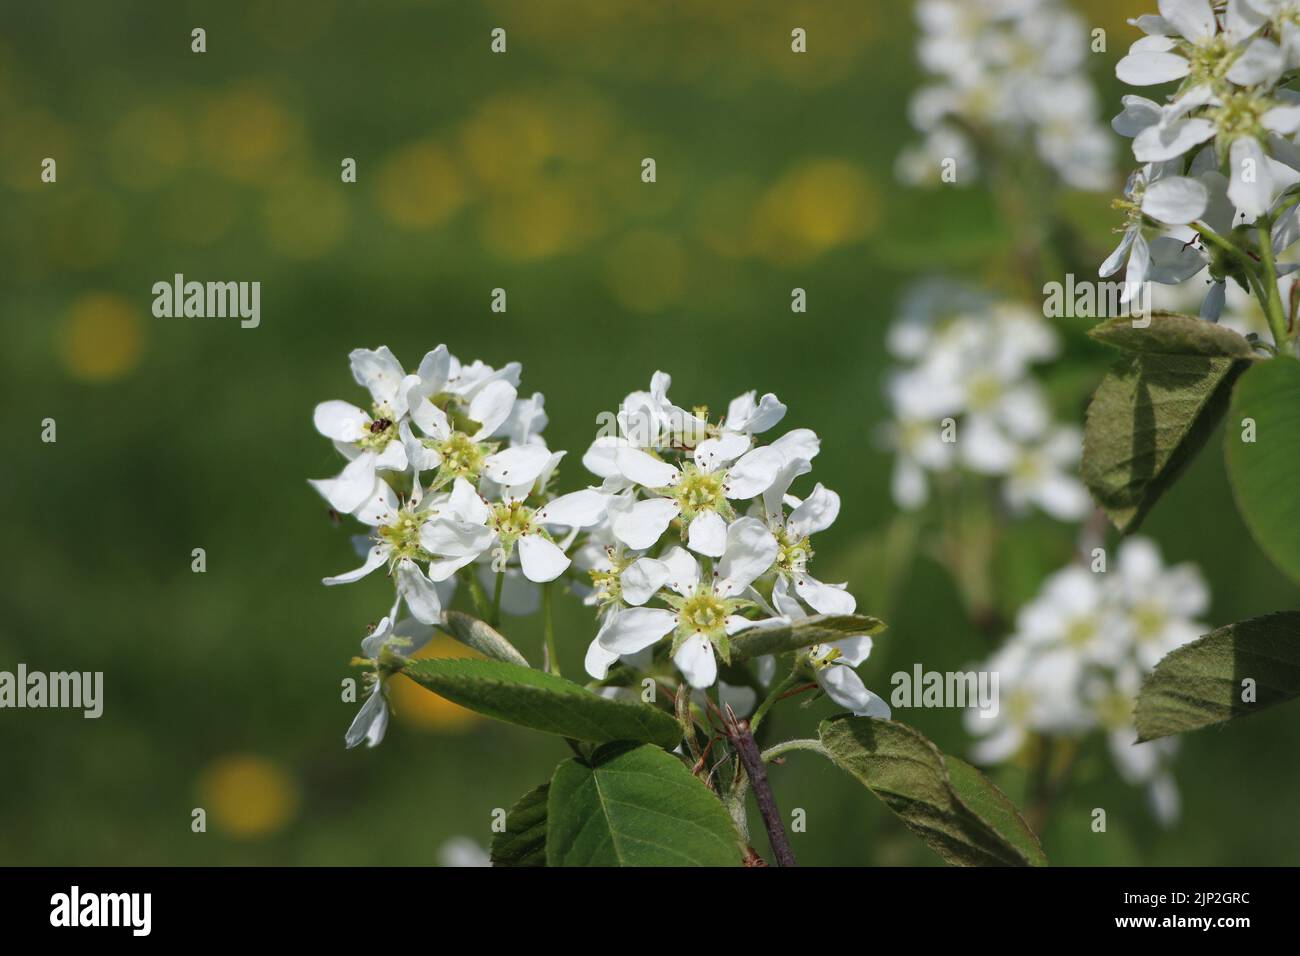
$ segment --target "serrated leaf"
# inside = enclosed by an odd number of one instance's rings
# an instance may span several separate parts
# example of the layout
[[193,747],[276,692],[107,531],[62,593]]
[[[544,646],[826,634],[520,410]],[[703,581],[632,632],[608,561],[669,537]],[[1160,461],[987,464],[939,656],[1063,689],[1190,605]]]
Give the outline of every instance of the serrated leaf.
[[887,628],[879,619],[866,615],[817,615],[780,627],[759,627],[741,632],[730,639],[731,663],[737,663],[767,654],[778,654],[851,636],[876,636]]
[[973,767],[945,756],[923,735],[907,725],[885,720],[842,716],[825,721],[819,727],[821,742],[833,761],[875,794],[915,834],[949,864],[968,866],[1008,866],[1047,865],[1039,842],[1008,798]]
[[549,781],[531,790],[517,801],[506,816],[506,830],[494,835],[490,851],[492,865],[498,867],[546,867],[547,804],[550,785]]
[[1233,381],[1251,364],[1249,360],[1199,355],[1135,353],[1122,360],[1104,377],[1089,406],[1086,419],[1081,474],[1092,495],[1121,532],[1135,531],[1159,497],[1170,487],[1203,446],[1227,408]]
[[[1232,412],[1225,436],[1227,470],[1238,508],[1258,545],[1281,570],[1300,581],[1300,403],[1300,362],[1285,356],[1255,364],[1237,385],[1232,401]],[[1254,442],[1243,441],[1243,423],[1247,419],[1254,420]]]
[[[1135,712],[1139,741],[1151,740],[1252,714],[1300,695],[1300,611],[1282,611],[1226,626],[1171,652],[1157,664],[1140,691]],[[1243,681],[1250,677],[1254,682],[1254,703],[1243,702]]]
[[651,705],[605,698],[575,683],[540,671],[498,661],[463,659],[423,659],[410,662],[402,669],[405,675],[430,690],[454,702],[489,717],[541,731],[597,743],[631,741],[651,743],[672,749],[681,741],[681,729],[673,716]]
[[1144,327],[1135,327],[1133,318],[1111,318],[1089,329],[1089,335],[1096,340],[1127,351],[1143,353],[1192,355],[1249,358],[1255,354],[1255,349],[1247,339],[1229,328],[1180,313],[1155,312],[1150,315],[1150,324]]
[[574,758],[559,765],[551,781],[548,802],[547,863],[551,866],[737,866],[742,861],[737,830],[720,800],[674,756],[655,747],[617,744],[599,748],[587,763]]
[[531,666],[522,654],[504,637],[484,621],[465,613],[450,610],[445,612],[443,623],[439,628],[456,640],[492,659],[525,667]]

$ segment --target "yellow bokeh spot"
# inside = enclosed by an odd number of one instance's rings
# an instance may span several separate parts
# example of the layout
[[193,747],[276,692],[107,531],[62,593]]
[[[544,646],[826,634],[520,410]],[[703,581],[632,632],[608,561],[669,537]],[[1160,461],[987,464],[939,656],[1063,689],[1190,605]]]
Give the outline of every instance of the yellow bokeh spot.
[[142,350],[143,333],[136,309],[125,297],[110,293],[93,293],[82,296],[73,303],[61,327],[59,337],[59,354],[65,368],[72,377],[88,382],[101,383],[121,378],[137,366]]
[[298,789],[290,775],[270,760],[254,754],[230,754],[217,759],[204,770],[199,779],[198,786],[200,805],[207,811],[209,824],[238,838],[253,839],[267,836],[281,829],[293,819],[299,807]]
[[752,227],[753,250],[761,257],[775,263],[798,264],[807,262],[833,248],[865,237],[874,230],[878,217],[876,195],[864,171],[851,163],[837,159],[819,159],[805,162],[784,175],[767,190],[756,209]]
[[[450,733],[460,732],[480,720],[477,714],[434,693],[404,676],[388,681],[388,691],[394,719],[415,730]],[[415,659],[482,657],[464,645],[448,637],[437,635],[415,655]]]
[[491,202],[483,211],[480,223],[480,231],[485,244],[496,254],[504,258],[523,261],[543,258],[564,251],[575,234],[580,219],[576,197],[572,190],[558,183],[538,183],[535,188]]
[[346,229],[348,210],[343,194],[346,185],[310,176],[296,175],[276,181],[266,195],[263,210],[268,243],[272,248],[295,259],[311,259],[324,255],[340,241]]
[[277,163],[289,150],[298,146],[301,138],[298,124],[269,93],[253,87],[242,87],[216,95],[202,115],[199,127],[199,141],[204,155],[212,169],[241,182],[258,183],[277,171]]
[[659,311],[677,302],[683,293],[687,266],[686,256],[678,240],[664,233],[648,230],[641,230],[623,236],[612,244],[606,256],[605,267],[606,282],[617,301],[629,310],[646,313]]
[[402,147],[383,160],[376,172],[377,201],[384,216],[395,224],[408,229],[428,229],[441,225],[457,212],[466,200],[466,188],[463,177],[453,157],[439,142],[427,140]]

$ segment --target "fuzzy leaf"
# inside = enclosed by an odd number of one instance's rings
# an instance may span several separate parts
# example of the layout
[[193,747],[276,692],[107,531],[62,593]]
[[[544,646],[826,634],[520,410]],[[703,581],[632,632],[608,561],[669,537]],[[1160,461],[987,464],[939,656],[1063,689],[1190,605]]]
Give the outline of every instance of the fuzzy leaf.
[[[1236,387],[1225,442],[1227,467],[1237,506],[1257,543],[1276,565],[1294,579],[1300,580],[1300,403],[1300,363],[1286,356],[1255,364]],[[1254,442],[1242,441],[1245,419],[1254,420]]]
[[551,781],[548,802],[547,863],[551,866],[737,866],[742,860],[737,831],[721,801],[672,754],[647,745],[616,744],[598,748],[588,763],[574,758],[559,765]]
[[441,629],[456,640],[492,659],[525,667],[530,666],[521,653],[504,637],[484,621],[465,613],[450,610],[445,612]]
[[755,628],[741,632],[730,639],[731,663],[737,663],[763,655],[781,653],[852,636],[876,636],[887,628],[879,619],[866,615],[816,615],[785,626]]
[[1134,327],[1132,318],[1113,318],[1100,323],[1089,330],[1089,335],[1096,340],[1127,351],[1145,353],[1251,358],[1256,352],[1248,340],[1229,328],[1180,313],[1153,312],[1148,327]]
[[1047,861],[1040,844],[1009,799],[975,768],[942,754],[928,739],[907,725],[885,720],[840,716],[821,723],[820,740],[834,762],[878,796],[904,824],[949,864],[967,866],[1011,866],[1046,865]]
[[650,743],[672,749],[681,741],[681,729],[673,716],[653,706],[605,698],[573,682],[543,672],[497,661],[465,659],[425,659],[409,662],[402,671],[406,676],[447,699],[489,717],[541,731],[592,742],[633,741]]
[[1148,353],[1129,354],[1105,376],[1097,390],[1087,411],[1081,474],[1094,497],[1122,533],[1134,532],[1163,492],[1169,488],[1202,447],[1227,408],[1233,380],[1251,364],[1248,360],[1200,355]]
[[[1140,690],[1135,714],[1139,741],[1150,740],[1253,714],[1273,705],[1300,696],[1300,611],[1277,612],[1223,627],[1166,655],[1157,665]],[[1254,679],[1255,701],[1249,703],[1242,700],[1244,679]]]
[[549,781],[533,789],[520,798],[507,814],[505,831],[494,835],[491,846],[491,863],[497,867],[546,867],[547,804],[550,785]]

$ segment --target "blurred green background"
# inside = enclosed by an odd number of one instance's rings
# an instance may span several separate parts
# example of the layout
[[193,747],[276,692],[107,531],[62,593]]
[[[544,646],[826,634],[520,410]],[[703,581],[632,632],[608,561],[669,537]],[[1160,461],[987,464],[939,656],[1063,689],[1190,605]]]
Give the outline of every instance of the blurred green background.
[[[673,373],[676,401],[718,407],[743,389],[774,390],[824,442],[814,476],[843,495],[841,520],[818,540],[820,577],[849,581],[863,608],[892,624],[862,674],[881,693],[894,670],[961,668],[988,653],[944,570],[924,556],[905,567],[882,538],[893,516],[888,461],[871,436],[882,418],[883,333],[908,280],[937,270],[1015,289],[1006,258],[1012,231],[985,189],[909,191],[892,182],[895,153],[911,139],[904,103],[918,83],[910,5],[890,2],[441,2],[270,0],[263,2],[7,3],[0,12],[0,247],[3,584],[0,588],[0,669],[105,671],[105,714],[95,722],[68,711],[0,711],[0,864],[424,864],[457,834],[487,845],[492,808],[509,806],[569,754],[562,741],[475,718],[410,685],[397,689],[395,724],[379,750],[345,753],[342,733],[356,710],[338,692],[365,626],[384,613],[391,591],[383,577],[328,590],[319,579],[355,564],[347,527],[335,527],[306,479],[335,473],[340,459],[310,425],[316,401],[360,397],[346,369],[349,348],[388,344],[409,367],[440,341],[464,359],[524,362],[523,394],[545,393],[551,447],[570,449],[560,488],[586,484],[578,459],[596,430],[595,417],[662,368]],[[1265,864],[1300,860],[1294,796],[1300,788],[1300,710],[1291,707],[1187,738],[1177,766],[1185,816],[1162,832],[1094,740],[1043,839],[1054,863]],[[1215,625],[1296,604],[1298,595],[1255,549],[1234,510],[1216,444],[1212,445],[1147,523],[1169,561],[1196,560],[1212,583]],[[781,807],[806,809],[809,828],[793,844],[804,864],[934,864],[939,861],[848,777],[809,754],[773,771]],[[235,320],[153,318],[151,284],[180,272],[195,280],[261,280],[262,327],[243,331]],[[1043,520],[1015,529],[1001,558],[1008,613],[1069,555],[1072,529]],[[1051,376],[1060,414],[1076,420],[1106,361],[1069,320],[1070,353]],[[1092,65],[1109,115],[1120,94],[1111,67],[1136,33],[1123,22],[1151,5],[1100,0],[1081,9],[1113,39]],[[594,628],[587,610],[568,595],[558,602],[562,664],[576,675]],[[1108,196],[1069,195],[1060,204],[1102,254],[1110,243]],[[954,711],[896,711],[950,752],[970,744]],[[773,732],[804,735],[834,707],[827,702],[771,720]],[[533,660],[541,659],[536,617],[506,630]],[[1024,776],[1013,766],[995,776],[1019,800]],[[509,53],[489,53],[489,30],[507,29]],[[809,54],[790,54],[792,27],[808,30]],[[808,314],[790,314],[792,287],[808,289]],[[38,180],[43,157],[58,159],[58,184]],[[342,157],[357,159],[358,183],[339,182]],[[508,313],[489,312],[492,288],[508,290]],[[657,159],[658,183],[640,183],[642,157]],[[1106,807],[1109,832],[1092,834],[1089,812]],[[190,52],[190,29],[206,28],[208,53]],[[191,833],[191,809],[208,809],[208,833]],[[207,549],[207,573],[190,572],[192,548]],[[57,444],[39,441],[44,418],[57,420]],[[901,579],[891,601],[885,570]]]

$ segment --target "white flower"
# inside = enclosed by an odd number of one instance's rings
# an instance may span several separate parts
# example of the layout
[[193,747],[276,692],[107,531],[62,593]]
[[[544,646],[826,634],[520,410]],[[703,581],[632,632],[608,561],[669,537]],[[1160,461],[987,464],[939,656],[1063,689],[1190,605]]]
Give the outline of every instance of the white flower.
[[[856,716],[889,719],[892,713],[886,702],[868,689],[854,669],[866,661],[873,647],[872,639],[864,634],[810,646],[806,652],[806,659],[814,674],[815,681],[823,692],[838,705],[849,710]],[[787,578],[779,577],[773,587],[773,604],[783,621],[795,622],[809,616],[790,593]]]
[[581,528],[596,524],[604,512],[608,496],[594,489],[586,489],[556,498],[538,507],[528,506],[515,488],[503,487],[501,499],[490,503],[482,498],[464,478],[456,478],[450,496],[439,517],[421,526],[420,541],[429,553],[447,557],[431,561],[429,574],[435,580],[443,580],[487,552],[498,554],[501,561],[508,560],[517,549],[522,573],[530,581],[541,583],[552,581],[568,568],[570,560],[551,536],[550,527]]
[[1012,508],[1019,511],[1032,504],[1060,521],[1079,521],[1091,511],[1092,503],[1088,493],[1074,473],[1081,457],[1082,435],[1078,428],[1058,425],[1040,444],[1020,446],[1002,487],[1005,499]]
[[347,731],[345,737],[346,746],[351,749],[365,742],[368,747],[376,746],[384,739],[389,719],[389,711],[385,686],[389,670],[393,665],[393,661],[410,657],[428,643],[432,636],[432,629],[412,626],[409,621],[394,625],[392,616],[386,616],[362,642],[362,656],[373,665],[374,671],[366,676],[372,689]]
[[[671,659],[693,688],[711,687],[717,676],[715,646],[725,658],[729,653],[726,638],[755,624],[736,612],[754,603],[746,594],[754,580],[771,568],[779,547],[775,538],[760,520],[747,517],[738,519],[727,529],[725,550],[709,580],[702,580],[699,563],[685,550],[674,546],[661,560],[667,571],[666,587],[671,593],[661,591],[658,595],[670,608],[630,607],[612,616],[595,641],[607,654],[630,655],[653,645],[670,632],[675,632]],[[602,655],[592,652],[587,660],[600,660]]]
[[679,517],[687,524],[687,545],[696,552],[713,557],[721,556],[727,541],[727,521],[734,513],[729,500],[747,500],[761,494],[772,484],[785,459],[774,446],[764,446],[739,454],[743,450],[734,438],[707,438],[694,449],[692,460],[676,466],[633,447],[619,447],[614,461],[622,477],[651,494],[616,519],[613,528],[615,536],[630,548],[645,549],[657,542],[673,520]]
[[372,406],[369,413],[349,403],[339,400],[326,401],[316,406],[313,417],[317,431],[334,441],[336,447],[350,462],[339,475],[332,479],[315,480],[311,483],[336,511],[350,513],[373,493],[376,472],[382,470],[404,471],[407,466],[406,448],[399,439],[399,425],[407,413],[407,404],[401,388],[404,371],[387,346],[376,350],[358,349],[349,354],[354,380],[371,392]]
[[1206,634],[1211,629],[1197,618],[1209,608],[1209,591],[1203,577],[1194,565],[1184,564],[1165,569],[1156,544],[1147,538],[1128,538],[1119,547],[1115,569],[1126,612],[1126,621],[1138,661],[1144,669],[1151,669],[1169,652]]
[[387,566],[394,579],[399,599],[403,599],[414,616],[424,624],[436,624],[441,620],[442,604],[436,585],[419,566],[418,561],[428,561],[431,556],[423,542],[424,529],[437,510],[435,499],[423,499],[417,483],[408,502],[400,505],[395,493],[386,482],[375,481],[373,495],[356,510],[355,517],[374,529],[370,547],[361,566],[352,571],[323,579],[325,586],[356,582],[381,566]]
[[[813,554],[811,536],[831,527],[839,513],[841,503],[839,495],[818,483],[808,497],[802,500],[785,493],[795,477],[810,470],[807,462],[797,460],[784,468],[776,481],[763,495],[762,503],[768,526],[779,546],[773,564],[779,583],[793,584],[797,595],[817,613],[843,615],[852,614],[856,608],[856,600],[844,585],[825,584],[808,573],[808,566]],[[785,504],[792,508],[788,516],[784,509]]]

